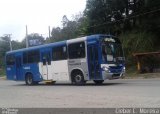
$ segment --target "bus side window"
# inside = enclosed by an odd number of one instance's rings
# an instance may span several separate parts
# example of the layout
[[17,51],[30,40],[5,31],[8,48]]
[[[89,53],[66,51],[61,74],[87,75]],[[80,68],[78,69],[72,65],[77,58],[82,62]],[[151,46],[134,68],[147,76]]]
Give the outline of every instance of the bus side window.
[[65,46],[57,46],[59,47],[54,47],[52,51],[53,55],[53,61],[62,60],[68,59],[67,58],[67,47]]
[[51,57],[50,53],[44,53],[42,54],[43,58],[42,59],[43,65],[47,65],[45,64],[51,65]]
[[43,57],[42,62],[43,60],[43,65],[46,65],[46,57]]
[[48,65],[51,65],[51,57],[49,52],[47,55],[47,59]]
[[69,58],[71,59],[84,58],[85,56],[85,43],[83,42],[78,42],[80,43],[75,43],[71,44],[67,47],[69,47]]
[[27,52],[24,52],[23,55],[23,64],[27,64],[28,60],[28,56]]
[[14,65],[15,63],[15,56],[13,55],[7,55],[6,58],[6,64],[9,65]]
[[28,51],[23,53],[23,62],[24,64],[33,63],[38,63],[40,60],[40,55],[39,50],[31,50],[33,51]]

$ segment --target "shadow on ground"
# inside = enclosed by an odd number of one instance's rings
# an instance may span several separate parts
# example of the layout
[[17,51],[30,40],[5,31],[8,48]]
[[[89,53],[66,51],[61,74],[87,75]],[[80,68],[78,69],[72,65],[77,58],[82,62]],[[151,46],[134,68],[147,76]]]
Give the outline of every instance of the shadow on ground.
[[[104,83],[100,85],[99,85],[92,83],[88,83],[84,85],[77,85],[69,83],[61,83],[49,84],[41,83],[37,85],[31,85],[34,86],[79,86],[83,87],[88,86],[113,86],[122,85],[126,83]],[[26,86],[26,87],[29,85],[23,84],[17,84],[12,86]]]

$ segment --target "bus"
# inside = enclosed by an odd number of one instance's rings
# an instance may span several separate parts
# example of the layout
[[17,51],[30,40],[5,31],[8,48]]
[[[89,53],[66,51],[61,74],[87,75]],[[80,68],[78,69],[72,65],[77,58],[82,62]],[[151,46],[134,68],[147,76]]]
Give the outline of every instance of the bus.
[[33,85],[43,81],[45,82],[68,81],[74,84],[80,85],[84,85],[88,81],[94,81],[95,84],[101,84],[107,79],[118,79],[123,77],[125,72],[125,59],[123,53],[122,47],[120,41],[117,37],[110,35],[96,34],[98,35],[92,35],[84,37],[67,40],[38,46],[21,49],[7,52],[5,57],[6,67],[6,74],[8,80],[23,81],[28,85]]

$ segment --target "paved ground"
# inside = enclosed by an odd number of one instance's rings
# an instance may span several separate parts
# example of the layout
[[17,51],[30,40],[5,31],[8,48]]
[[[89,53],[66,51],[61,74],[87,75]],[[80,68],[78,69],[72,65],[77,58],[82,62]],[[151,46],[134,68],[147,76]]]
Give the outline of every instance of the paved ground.
[[151,107],[160,107],[160,79],[122,79],[120,80],[114,80],[106,81],[103,85],[99,86],[94,85],[92,82],[84,86],[75,86],[68,83],[59,83],[55,85],[47,85],[41,84],[37,86],[27,86],[22,82],[16,82],[12,81],[0,80],[0,107],[13,107],[17,108],[22,107],[28,108],[37,107],[55,107],[62,108],[66,107],[66,108],[70,107],[70,108],[74,107],[83,108],[93,108],[98,107],[96,108],[102,107],[100,108],[109,107],[107,108],[116,107]]

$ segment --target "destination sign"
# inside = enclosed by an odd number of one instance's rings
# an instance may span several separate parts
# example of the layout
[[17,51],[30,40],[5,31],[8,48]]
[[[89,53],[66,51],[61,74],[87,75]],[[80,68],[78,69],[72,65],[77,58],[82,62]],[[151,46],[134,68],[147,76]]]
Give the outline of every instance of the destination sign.
[[104,38],[104,41],[107,42],[116,42],[115,39],[111,38]]

